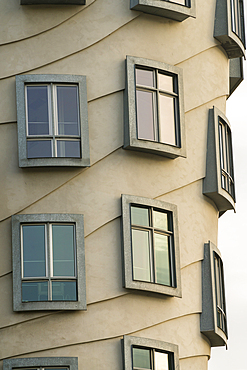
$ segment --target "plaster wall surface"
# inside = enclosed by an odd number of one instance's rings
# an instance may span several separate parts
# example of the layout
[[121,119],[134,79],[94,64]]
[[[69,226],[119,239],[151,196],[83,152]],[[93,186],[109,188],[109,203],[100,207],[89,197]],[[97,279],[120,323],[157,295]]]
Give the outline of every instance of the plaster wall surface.
[[[226,54],[213,37],[215,1],[197,0],[196,19],[189,18],[182,23],[130,10],[127,0],[88,0],[86,6],[20,6],[15,0],[2,0],[0,6],[0,45],[0,146],[1,150],[0,163],[1,172],[0,181],[0,292],[1,296],[0,333],[1,339],[0,360],[13,357],[56,356],[74,356],[79,358],[79,369],[122,369],[121,339],[123,335],[133,335],[170,342],[179,345],[180,370],[205,370],[210,353],[210,343],[200,332],[201,294],[201,265],[204,243],[210,240],[217,245],[218,210],[212,201],[202,195],[202,184],[205,173],[208,117],[208,110],[215,105],[224,112],[229,89],[228,62]],[[44,213],[75,213],[84,214],[87,300],[88,309],[84,312],[12,312],[11,215],[19,213],[27,214]],[[88,169],[64,168],[36,168],[22,169],[18,167],[17,132],[15,90],[15,75],[24,73],[41,74],[71,74],[87,76],[89,137],[91,165]],[[184,81],[185,123],[187,157],[173,160],[156,155],[123,150],[123,93],[125,86],[125,62],[126,54],[159,61],[183,68]],[[182,289],[182,299],[124,290],[122,282],[121,233],[121,194],[141,196],[176,204],[178,208],[178,218]]]

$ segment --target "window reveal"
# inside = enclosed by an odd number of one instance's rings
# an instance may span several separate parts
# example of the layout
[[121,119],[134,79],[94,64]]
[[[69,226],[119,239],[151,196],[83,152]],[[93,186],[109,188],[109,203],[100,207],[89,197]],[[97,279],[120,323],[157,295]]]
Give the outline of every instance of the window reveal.
[[170,212],[159,211],[152,207],[140,207],[135,205],[131,205],[131,222],[132,244],[133,274],[133,280],[151,282],[171,286],[175,286],[175,269],[173,259],[173,233],[172,216]]
[[165,74],[156,69],[149,70],[136,67],[135,73],[136,81],[136,93],[137,115],[137,131],[138,139],[141,139],[158,142],[180,147],[179,129],[178,100],[178,89],[176,76],[171,74]]
[[63,85],[50,83],[52,84],[28,85],[25,86],[26,94],[27,138],[27,158],[47,158],[56,157],[77,158],[81,158],[80,127],[79,108],[78,89],[78,85]]
[[214,252],[214,262],[215,284],[216,297],[217,315],[217,325],[223,332],[227,334],[227,330],[226,311],[225,296],[224,285],[223,264],[219,256]]
[[22,302],[51,301],[77,301],[77,294],[75,242],[75,224],[70,224],[45,223],[43,224],[21,224],[22,255]]

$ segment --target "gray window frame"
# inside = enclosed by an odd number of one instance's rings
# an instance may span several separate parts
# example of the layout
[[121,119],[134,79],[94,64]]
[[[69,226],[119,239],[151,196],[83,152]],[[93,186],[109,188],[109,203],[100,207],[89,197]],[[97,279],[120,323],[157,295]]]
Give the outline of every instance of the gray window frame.
[[[16,88],[17,110],[18,143],[19,159],[19,167],[38,167],[55,166],[86,167],[90,166],[89,134],[88,123],[87,100],[86,76],[70,75],[36,75],[29,74],[25,75],[20,75],[16,76]],[[81,153],[81,158],[52,157],[48,158],[27,158],[27,133],[25,97],[25,85],[30,84],[40,84],[74,84],[78,86],[79,98],[80,135]]]
[[[13,311],[52,310],[86,310],[86,284],[85,261],[84,229],[84,216],[79,214],[20,214],[12,216],[12,253],[13,275]],[[74,223],[76,228],[76,255],[77,287],[78,301],[50,301],[28,302],[22,302],[22,270],[21,266],[22,262],[21,255],[21,224],[40,223],[52,223],[50,222],[59,223]]]
[[[235,190],[233,196],[227,191],[222,187],[221,178],[222,172],[221,165],[221,161],[219,133],[219,119],[223,121],[228,127],[231,132],[230,123],[226,117],[219,109],[214,106],[212,109],[209,109],[208,130],[207,146],[206,163],[206,175],[203,181],[203,194],[210,198],[216,205],[219,211],[220,216],[228,210],[233,209],[235,212]],[[232,144],[231,142],[231,164],[233,173],[234,174]],[[235,176],[233,175],[233,181]]]
[[[183,72],[181,68],[169,65],[165,63],[146,59],[137,57],[127,56],[126,59],[126,85],[124,95],[124,149],[137,150],[159,155],[174,159],[179,156],[186,157],[185,125],[184,101],[183,82]],[[179,137],[180,146],[176,146],[154,141],[150,141],[142,139],[138,139],[137,134],[137,114],[135,71],[136,66],[161,71],[175,76],[177,80],[178,96],[178,106],[177,113]]]
[[44,4],[59,5],[84,5],[86,4],[86,0],[21,0],[20,3],[20,5],[40,5]]
[[51,367],[68,367],[68,370],[78,370],[78,358],[76,357],[33,357],[29,358],[19,358],[7,359],[3,360],[3,370],[16,370],[26,368],[34,368],[34,370],[38,368]]
[[[231,0],[216,0],[216,8],[214,28],[214,37],[220,42],[222,46],[225,50],[227,54],[229,59],[245,56],[245,47],[246,49],[245,40],[245,33],[244,16],[240,17],[241,27],[243,30],[243,37],[241,40],[240,36],[235,33],[232,28],[232,19]],[[244,12],[244,5],[242,1],[243,9]]]
[[140,11],[151,14],[172,19],[180,22],[190,17],[196,18],[196,9],[195,0],[187,0],[189,5],[182,5],[169,0],[130,0],[130,9]]
[[170,353],[173,358],[173,366],[170,370],[179,370],[179,355],[178,346],[172,343],[165,342],[157,340],[147,338],[130,336],[125,334],[122,341],[123,353],[123,366],[124,370],[133,370],[132,349],[134,347],[140,347],[148,349],[152,349]]
[[[212,347],[221,346],[226,346],[228,337],[227,328],[227,316],[225,311],[226,323],[226,331],[224,332],[217,324],[217,302],[215,282],[214,253],[222,262],[220,251],[212,242],[208,241],[209,242],[204,244],[204,258],[202,262],[202,311],[200,319],[200,329],[203,334],[210,340]],[[223,273],[222,289],[225,290],[224,283],[224,275]]]
[[241,57],[237,58],[231,59],[229,61],[229,96],[231,95],[243,80],[244,79],[243,66],[243,58]]
[[[129,195],[122,195],[122,235],[123,257],[123,286],[127,289],[157,293],[180,298],[182,297],[180,261],[178,226],[177,206],[166,202],[140,197]],[[173,264],[174,270],[173,272],[175,281],[173,286],[169,286],[158,284],[154,282],[137,281],[133,279],[132,247],[131,236],[131,223],[130,208],[132,204],[137,205],[150,207],[171,212],[173,220]]]

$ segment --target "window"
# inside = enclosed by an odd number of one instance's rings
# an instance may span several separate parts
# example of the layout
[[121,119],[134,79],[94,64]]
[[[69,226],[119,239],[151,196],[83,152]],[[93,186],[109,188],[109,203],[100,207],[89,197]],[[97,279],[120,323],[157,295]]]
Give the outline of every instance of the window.
[[222,46],[226,51],[230,59],[244,56],[245,52],[245,36],[244,13],[244,9],[243,0],[226,0],[228,1],[217,0],[216,5],[216,11],[214,33],[214,37],[220,41]]
[[162,63],[139,58],[127,57],[126,63],[127,73],[125,95],[125,139],[124,148],[149,152],[172,158],[179,156],[185,156],[184,111],[182,77],[182,72],[179,68]]
[[123,233],[124,259],[124,274],[125,278],[124,285],[125,288],[148,291],[181,297],[180,269],[178,243],[177,211],[176,206],[160,201],[128,195],[122,195],[122,211]]
[[84,5],[86,4],[86,0],[21,0],[21,5],[30,5],[43,4],[60,5]]
[[14,311],[49,309],[86,309],[85,284],[85,269],[83,223],[83,215],[41,214],[34,215],[18,215],[12,216],[13,269],[14,295]]
[[204,259],[202,265],[202,303],[201,326],[201,331],[210,341],[212,346],[224,346],[227,342],[227,327],[226,310],[225,297],[224,280],[223,265],[220,253],[216,246],[210,241],[204,245]]
[[178,346],[173,344],[146,338],[128,336],[124,336],[123,341],[124,366],[124,370],[134,370],[143,369],[158,370],[162,369],[171,370],[179,370]]
[[45,166],[89,166],[89,143],[87,113],[86,80],[85,76],[55,75],[22,75],[16,77],[17,101],[18,145],[19,144],[19,167]]
[[55,370],[78,370],[78,357],[38,357],[36,358],[19,358],[9,359],[3,360],[3,370],[46,370],[50,369]]
[[196,15],[195,8],[195,0],[136,0],[130,0],[130,9],[135,10],[142,11],[142,12],[160,16],[172,19],[178,21],[182,21],[189,17],[194,17],[194,19]]
[[229,88],[230,86],[229,96],[231,95],[243,80],[244,79],[243,74],[243,58],[241,57],[238,58],[230,59],[229,64]]
[[206,174],[203,185],[203,193],[214,201],[221,216],[227,209],[235,209],[235,197],[234,174],[233,167],[232,144],[230,124],[226,117],[215,107],[209,110],[208,138],[207,147]]

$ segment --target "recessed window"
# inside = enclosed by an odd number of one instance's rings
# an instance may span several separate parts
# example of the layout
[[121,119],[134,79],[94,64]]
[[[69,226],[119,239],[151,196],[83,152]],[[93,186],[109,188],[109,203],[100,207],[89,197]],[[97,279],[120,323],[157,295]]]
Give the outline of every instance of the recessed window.
[[184,119],[182,77],[182,73],[180,69],[169,66],[163,63],[145,60],[140,58],[127,57],[127,77],[125,95],[126,108],[125,123],[125,143],[124,147],[127,149],[140,150],[174,158],[178,156],[185,156]]
[[146,338],[142,338],[129,336],[124,336],[123,340],[124,354],[124,370],[136,370],[140,369],[159,370],[175,370],[179,369],[178,351],[178,347],[173,344]]
[[[83,241],[83,216],[77,215],[18,215],[12,217],[13,233],[13,253],[15,270],[13,271],[14,275],[14,303],[16,310],[28,309],[51,308],[58,309],[60,305],[65,308],[72,309],[83,308],[85,305],[85,277]],[[16,259],[16,255],[20,255],[20,259]]]
[[172,19],[178,21],[182,21],[189,17],[196,17],[195,6],[195,0],[130,0],[130,9],[135,10],[142,11],[142,12],[160,16]]
[[243,0],[226,0],[228,1],[217,0],[216,5],[216,11],[214,33],[214,37],[220,41],[222,46],[226,51],[230,59],[244,56],[245,52],[245,34],[244,13],[244,9]]
[[20,166],[65,165],[80,165],[89,165],[88,142],[87,106],[86,97],[86,82],[84,76],[63,76],[25,75],[16,77],[17,91],[18,130]]
[[3,370],[46,370],[50,369],[55,370],[78,370],[78,357],[37,357],[35,358],[16,358],[3,360]]
[[213,243],[209,242],[204,245],[204,258],[202,266],[202,303],[201,326],[201,331],[210,341],[212,346],[221,346],[227,344],[227,327],[226,308],[225,297],[224,278],[223,265],[220,253],[217,247]]
[[179,267],[178,244],[176,207],[170,204],[158,201],[132,196],[122,195],[122,202],[123,234],[124,256],[125,286],[126,288],[143,290],[166,294],[174,296],[181,296],[180,275]]
[[208,138],[207,147],[206,176],[204,179],[203,189],[203,193],[213,200],[218,208],[221,216],[227,209],[235,209],[235,193],[234,174],[233,165],[232,144],[231,131],[229,122],[222,112],[221,112],[215,107],[209,110]]

